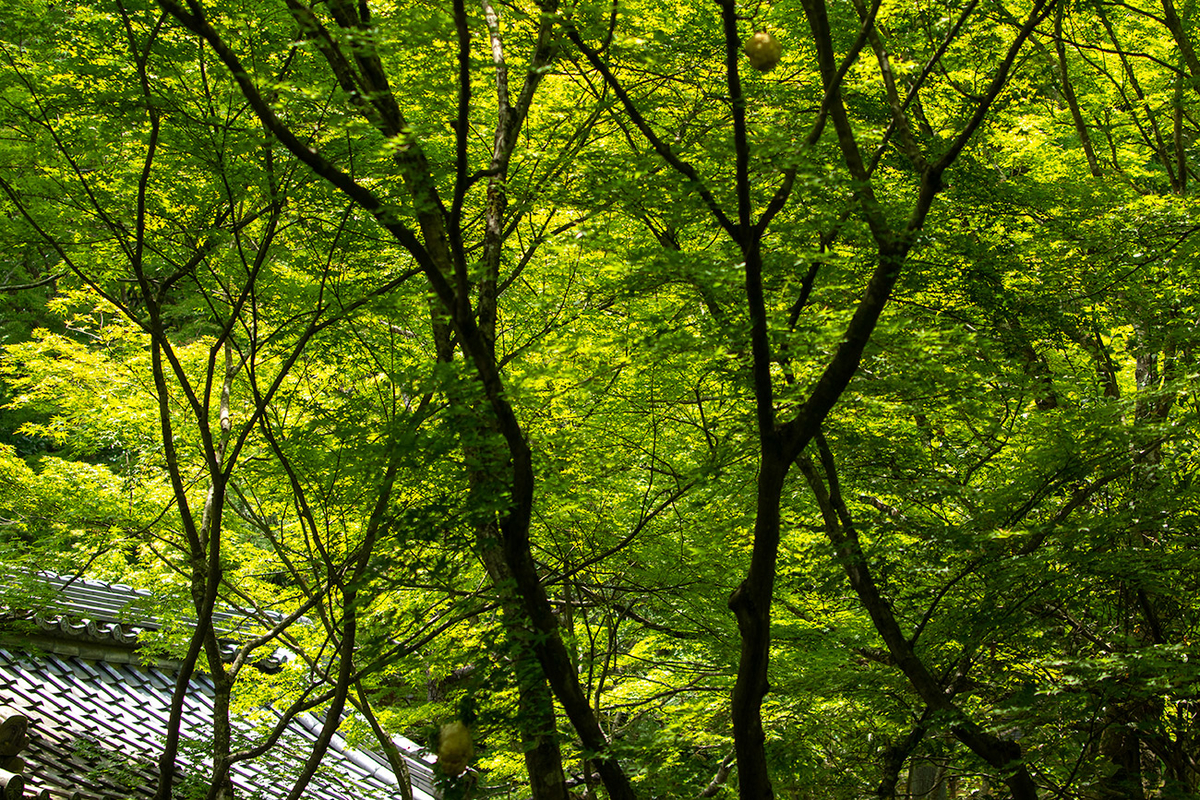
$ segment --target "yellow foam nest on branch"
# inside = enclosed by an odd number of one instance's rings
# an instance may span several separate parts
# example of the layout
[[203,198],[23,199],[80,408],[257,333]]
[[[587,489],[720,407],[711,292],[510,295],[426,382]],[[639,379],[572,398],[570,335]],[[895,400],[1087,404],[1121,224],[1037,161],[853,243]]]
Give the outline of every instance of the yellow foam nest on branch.
[[781,59],[782,47],[776,38],[765,30],[756,33],[745,42],[743,50],[751,64],[754,68],[762,72],[770,71]]
[[473,744],[469,729],[461,722],[456,721],[442,725],[438,740],[438,761],[442,771],[448,775],[459,775],[465,770],[473,754]]

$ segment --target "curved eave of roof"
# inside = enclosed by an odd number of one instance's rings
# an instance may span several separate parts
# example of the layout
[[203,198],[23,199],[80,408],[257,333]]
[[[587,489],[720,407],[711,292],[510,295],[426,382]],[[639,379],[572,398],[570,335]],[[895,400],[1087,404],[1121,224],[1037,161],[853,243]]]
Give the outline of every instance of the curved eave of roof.
[[[72,654],[91,652],[98,658],[102,651],[131,653],[145,649],[141,636],[148,628],[104,621],[73,619],[64,615],[48,616],[35,615],[31,617],[0,616],[0,639],[27,640],[48,651]],[[289,657],[285,651],[278,650],[253,661],[254,666],[270,674],[279,670]],[[218,642],[223,662],[231,663],[240,653],[240,642],[221,638]],[[147,659],[140,656],[117,660],[133,662]],[[172,659],[150,658],[150,659],[172,664]],[[27,627],[23,630],[13,628],[22,623]],[[10,635],[5,636],[5,628]],[[85,648],[93,646],[90,651]]]
[[[7,627],[23,622],[34,626],[35,632],[45,639],[58,639],[128,649],[139,648],[143,643],[142,634],[161,629],[160,621],[137,607],[138,603],[149,601],[152,593],[122,584],[110,584],[79,578],[71,578],[51,573],[38,573],[37,576],[49,593],[28,601],[29,607],[0,606],[0,626]],[[239,634],[239,628],[246,628],[247,618],[226,612],[213,614],[217,623],[222,660],[232,662],[240,652],[241,642],[229,634]],[[277,651],[253,662],[261,669],[272,672],[281,667],[288,656]]]
[[65,615],[45,616],[36,614],[33,619],[34,624],[43,632],[52,636],[58,634],[71,638],[102,644],[131,647],[136,646],[140,634],[145,628],[100,620],[81,619],[73,620]]

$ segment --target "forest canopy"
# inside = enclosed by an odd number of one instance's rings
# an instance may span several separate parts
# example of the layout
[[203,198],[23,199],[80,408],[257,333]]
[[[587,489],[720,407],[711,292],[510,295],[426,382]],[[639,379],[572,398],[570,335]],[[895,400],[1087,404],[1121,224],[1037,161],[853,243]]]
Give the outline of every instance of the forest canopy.
[[[566,798],[997,796],[1017,798],[1185,798],[1200,789],[1200,579],[1197,282],[1200,67],[1193,0],[792,0],[689,3],[419,0],[0,0],[0,549],[7,564],[153,588],[167,617],[198,621],[155,643],[191,672],[208,672],[225,700],[213,722],[209,797],[229,797],[230,713],[266,702],[288,715],[315,708],[349,735],[471,738],[442,761],[446,796]],[[306,667],[304,679],[264,682],[220,658],[213,613],[230,607],[264,622],[257,648],[287,647]],[[171,798],[180,731],[166,729],[158,798]],[[324,752],[317,746],[290,796],[300,798]]]

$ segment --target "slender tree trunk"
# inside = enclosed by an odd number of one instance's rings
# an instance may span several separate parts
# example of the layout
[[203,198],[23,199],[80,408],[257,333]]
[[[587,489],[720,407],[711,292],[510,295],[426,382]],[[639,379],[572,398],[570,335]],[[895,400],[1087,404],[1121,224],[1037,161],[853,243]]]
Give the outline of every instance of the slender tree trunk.
[[396,777],[401,800],[413,800],[413,796],[411,776],[405,756],[400,751],[390,735],[381,726],[371,706],[369,699],[361,681],[355,681],[356,697],[352,695],[350,699],[357,710],[363,714],[386,757],[393,772]]
[[1145,800],[1146,796],[1143,788],[1141,738],[1136,728],[1140,716],[1139,710],[1137,702],[1117,706],[1110,710],[1108,717],[1109,726],[1102,735],[1100,750],[1102,755],[1108,758],[1115,769],[1100,785],[1102,796],[1106,800]]
[[1188,3],[1182,19],[1175,6],[1174,0],[1161,0],[1164,13],[1164,20],[1169,31],[1177,46],[1181,60],[1186,65],[1189,78],[1193,88],[1200,94],[1200,59],[1190,38],[1189,26],[1191,21],[1191,3]]
[[556,724],[553,700],[547,681],[532,646],[534,633],[524,621],[526,616],[517,598],[512,595],[512,575],[504,559],[498,530],[493,526],[481,526],[477,533],[482,558],[491,580],[501,593],[505,622],[505,633],[511,646],[513,661],[512,667],[518,689],[518,730],[529,780],[529,787],[532,800],[569,800]]
[[727,781],[732,769],[736,757],[736,753],[730,753],[721,763],[711,781],[699,795],[701,798],[716,797]]
[[916,759],[910,764],[909,779],[909,791],[911,796],[925,800],[947,800],[947,788],[945,783],[942,779],[944,771],[936,764],[924,759]]
[[[1122,65],[1127,81],[1140,105],[1150,130],[1141,129],[1141,134],[1146,144],[1154,150],[1161,161],[1167,173],[1174,193],[1180,193],[1182,177],[1176,172],[1172,148],[1165,143],[1161,125],[1142,88],[1128,51],[1123,46],[1103,4],[1097,4],[1094,8],[1106,31]],[[1131,115],[1136,120],[1131,108]]]
[[893,800],[905,763],[910,755],[926,734],[930,711],[927,707],[918,721],[906,736],[898,742],[889,745],[884,749],[881,767],[882,775],[874,795],[881,800]]
[[213,718],[213,775],[208,794],[209,800],[229,800],[234,797],[234,790],[229,775],[232,739],[230,721],[230,707],[233,684],[222,667],[221,674],[212,674],[214,689]]
[[729,606],[735,615],[741,636],[741,652],[737,679],[732,698],[733,732],[737,756],[739,796],[744,800],[768,800],[774,797],[765,751],[765,735],[761,714],[761,703],[769,690],[768,675],[770,639],[770,615],[775,575],[775,563],[780,536],[780,513],[781,497],[788,467],[786,459],[766,449],[760,457],[753,556],[746,577],[729,599]]
[[[515,101],[510,94],[509,75],[500,28],[500,12],[491,0],[484,0],[483,9],[495,74],[498,110],[485,206],[482,262],[484,273],[477,286],[476,317],[489,357],[496,360],[495,350],[499,276],[505,243],[504,228],[508,203],[506,183],[509,164],[516,141],[542,75],[542,68],[552,62],[558,49],[552,43],[553,15],[557,7],[556,0],[546,0],[528,77]],[[506,634],[512,646],[518,693],[518,726],[533,800],[568,800],[552,693],[531,641],[536,637],[518,597],[513,596],[512,569],[505,559],[501,531],[492,519],[476,527],[477,544],[489,576],[502,595]],[[483,475],[472,476],[473,487],[483,485]]]
[[1098,162],[1070,77],[1065,42],[1063,35],[1063,27],[1065,3],[1058,2],[1055,11],[1055,33],[1056,71],[1064,100],[1068,107],[1091,173],[1095,177],[1102,177],[1103,173]]

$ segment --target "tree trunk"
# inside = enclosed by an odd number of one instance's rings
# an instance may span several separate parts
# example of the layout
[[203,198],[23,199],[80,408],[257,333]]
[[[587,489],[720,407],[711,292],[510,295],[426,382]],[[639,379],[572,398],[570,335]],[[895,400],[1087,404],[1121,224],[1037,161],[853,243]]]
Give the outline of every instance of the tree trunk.
[[874,795],[881,800],[893,800],[895,795],[904,763],[926,734],[930,712],[928,707],[906,737],[900,741],[885,747],[882,756],[882,776]]
[[1103,173],[1099,165],[1069,74],[1065,43],[1063,36],[1063,23],[1065,2],[1056,3],[1055,16],[1055,28],[1056,72],[1062,90],[1062,94],[1070,112],[1091,173],[1095,177],[1102,177]]
[[917,759],[910,764],[909,777],[909,796],[915,800],[947,800],[947,788],[943,776],[943,768],[927,759]]
[[531,645],[535,633],[525,624],[526,615],[517,598],[512,595],[512,576],[501,550],[498,531],[493,526],[481,526],[477,533],[482,557],[492,583],[499,590],[504,610],[505,632],[512,648],[514,673],[518,692],[518,729],[528,776],[532,800],[569,800],[557,730],[553,700],[548,683]]
[[[1117,770],[1099,786],[1104,800],[1146,800],[1142,784],[1140,738],[1135,730],[1128,725],[1117,723],[1106,729],[1101,741],[1101,753],[1109,759]],[[1118,709],[1116,713],[1121,716],[1125,715]]]
[[774,795],[764,749],[765,737],[761,714],[761,702],[769,690],[768,675],[770,638],[770,612],[775,575],[775,562],[780,536],[780,502],[787,470],[786,460],[765,449],[760,460],[754,546],[751,564],[746,577],[729,599],[729,607],[736,616],[741,636],[741,650],[738,674],[732,698],[733,732],[737,756],[739,795],[743,800],[770,800]]

